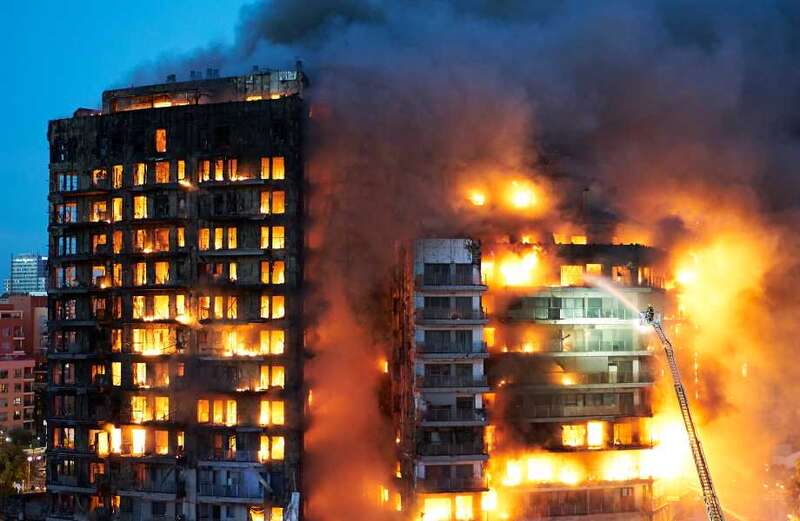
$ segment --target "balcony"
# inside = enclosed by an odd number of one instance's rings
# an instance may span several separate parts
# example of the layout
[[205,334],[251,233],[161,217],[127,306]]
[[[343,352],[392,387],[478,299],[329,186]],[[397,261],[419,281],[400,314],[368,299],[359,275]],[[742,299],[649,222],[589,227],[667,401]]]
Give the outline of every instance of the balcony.
[[206,454],[205,460],[210,461],[242,462],[255,463],[260,463],[259,451],[255,450],[229,450],[217,449]]
[[263,494],[260,487],[246,486],[243,484],[235,484],[229,485],[217,484],[206,482],[199,482],[198,487],[200,496],[215,497],[222,497],[244,499],[251,499],[258,500],[262,499]]
[[426,272],[424,275],[415,277],[415,288],[422,290],[445,290],[454,290],[485,291],[488,287],[482,283],[477,273],[462,273],[464,272],[450,273]]
[[566,387],[588,385],[612,385],[635,384],[649,385],[653,383],[653,376],[648,370],[641,370],[636,374],[630,371],[612,373],[608,372],[584,373],[555,372],[541,373],[536,376],[536,380],[524,381],[513,385],[520,387],[531,386],[557,387],[561,388]]
[[418,448],[417,453],[423,456],[483,456],[485,451],[481,440],[474,440],[470,442],[456,443],[421,443]]
[[487,318],[485,312],[480,309],[441,308],[429,308],[415,309],[416,319],[419,323],[431,322],[436,323],[447,322],[456,322],[481,324],[486,322]]
[[417,385],[423,388],[457,388],[488,387],[488,384],[486,375],[426,375],[418,378]]
[[458,355],[481,354],[487,353],[485,342],[461,343],[442,343],[424,342],[417,344],[417,351],[423,354],[438,355]]
[[485,410],[481,409],[462,409],[450,407],[435,407],[427,410],[423,415],[423,422],[436,423],[477,423],[481,424],[485,423],[487,419]]
[[146,481],[143,482],[139,481],[120,486],[119,489],[125,491],[130,491],[165,494],[175,494],[177,490],[177,483],[173,480],[171,481],[160,482]]
[[537,405],[510,412],[509,416],[513,418],[531,419],[560,418],[571,418],[617,416],[647,417],[652,416],[652,408],[645,406],[637,406],[630,404],[616,404],[612,405],[587,405],[583,406],[575,405]]
[[485,481],[481,478],[477,478],[473,476],[467,477],[455,477],[433,478],[427,478],[417,483],[418,487],[425,492],[456,492],[479,491],[488,490]]

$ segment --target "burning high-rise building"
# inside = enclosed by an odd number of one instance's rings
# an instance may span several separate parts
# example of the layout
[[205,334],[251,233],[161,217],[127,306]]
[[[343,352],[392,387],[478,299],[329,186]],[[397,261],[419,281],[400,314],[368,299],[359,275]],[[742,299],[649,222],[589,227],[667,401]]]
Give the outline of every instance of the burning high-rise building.
[[158,519],[273,521],[298,518],[304,409],[302,300],[303,244],[303,130],[307,112],[302,95],[305,78],[299,70],[267,71],[223,79],[211,70],[210,78],[142,87],[105,91],[102,110],[78,109],[73,118],[51,121],[48,133],[50,145],[50,335],[48,401],[48,485],[51,517],[71,519],[111,516],[130,521]]

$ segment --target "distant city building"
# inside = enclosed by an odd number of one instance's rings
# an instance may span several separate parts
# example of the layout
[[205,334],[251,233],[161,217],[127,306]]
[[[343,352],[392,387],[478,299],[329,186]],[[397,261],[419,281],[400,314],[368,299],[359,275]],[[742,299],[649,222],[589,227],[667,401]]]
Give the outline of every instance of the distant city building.
[[11,355],[0,357],[0,435],[5,435],[16,429],[23,429],[34,432],[34,408],[33,371],[35,363],[33,359],[22,356]]
[[47,269],[46,271],[47,257],[36,254],[17,254],[12,257],[10,271],[10,278],[6,280],[6,292],[12,294],[45,293],[47,289],[46,285]]

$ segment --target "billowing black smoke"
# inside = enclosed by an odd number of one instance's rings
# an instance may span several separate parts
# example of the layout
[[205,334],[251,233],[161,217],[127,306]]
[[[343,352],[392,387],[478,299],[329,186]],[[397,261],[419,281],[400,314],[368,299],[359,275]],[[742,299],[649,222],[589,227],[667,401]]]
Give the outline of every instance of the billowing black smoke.
[[[352,376],[359,370],[370,371],[385,342],[363,326],[377,287],[383,285],[394,259],[393,243],[425,234],[470,232],[490,225],[465,213],[453,200],[462,180],[507,171],[548,179],[568,174],[587,186],[601,186],[604,202],[624,220],[649,230],[653,244],[672,248],[731,225],[724,208],[749,217],[735,222],[756,228],[783,246],[763,248],[777,258],[766,271],[765,292],[746,296],[760,307],[779,306],[784,316],[798,312],[798,241],[790,238],[798,222],[800,183],[795,173],[800,157],[800,3],[792,1],[679,0],[581,1],[452,0],[448,1],[274,0],[243,8],[237,41],[229,48],[216,46],[189,56],[164,59],[133,74],[135,82],[159,81],[168,73],[215,67],[229,75],[245,73],[254,65],[285,67],[302,58],[313,85],[308,94],[314,109],[308,170],[313,220],[309,279],[323,289],[313,296],[336,316],[348,308],[350,329],[324,334],[309,376],[319,395],[340,392],[333,383],[346,380],[346,393],[370,395],[374,379]],[[341,429],[345,434],[315,437],[318,456],[308,472],[324,488],[340,482],[335,472],[350,460],[365,463],[382,458],[383,450],[366,448],[375,440],[366,406],[358,406],[358,416],[345,411],[328,415],[329,430]],[[762,395],[792,401],[800,371],[781,362],[793,359],[796,325],[757,317],[761,373],[775,372],[775,385]],[[329,498],[341,494],[339,505],[325,504],[314,519],[378,519],[355,487],[331,490]],[[771,406],[738,402],[729,396],[725,407],[758,412]],[[334,361],[343,348],[349,353],[345,363]],[[558,220],[556,212],[541,220]]]

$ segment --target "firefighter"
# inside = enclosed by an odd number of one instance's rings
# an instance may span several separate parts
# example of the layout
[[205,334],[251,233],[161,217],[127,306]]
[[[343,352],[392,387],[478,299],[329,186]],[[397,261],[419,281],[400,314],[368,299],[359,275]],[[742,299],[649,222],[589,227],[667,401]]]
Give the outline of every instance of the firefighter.
[[648,305],[647,310],[645,314],[646,321],[649,323],[654,321],[654,316],[655,314],[654,309],[652,305]]

